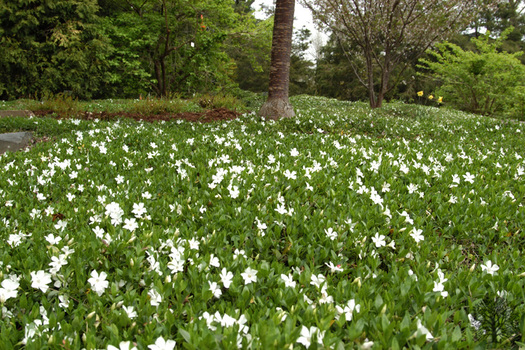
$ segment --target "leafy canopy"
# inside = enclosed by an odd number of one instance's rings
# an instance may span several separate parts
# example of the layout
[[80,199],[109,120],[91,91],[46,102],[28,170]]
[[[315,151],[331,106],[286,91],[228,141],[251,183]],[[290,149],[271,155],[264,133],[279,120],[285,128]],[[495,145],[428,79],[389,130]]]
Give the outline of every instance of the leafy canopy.
[[517,117],[523,116],[523,106],[525,95],[525,68],[519,58],[523,52],[510,53],[498,51],[508,34],[512,32],[514,28],[510,27],[499,37],[492,40],[489,32],[478,38],[472,38],[471,42],[475,45],[476,51],[467,51],[452,43],[444,43],[436,45],[436,50],[429,52],[431,59],[421,59],[421,67],[426,68],[432,73],[434,79],[441,83],[438,93],[444,96],[453,106],[466,111],[488,115],[500,113]]

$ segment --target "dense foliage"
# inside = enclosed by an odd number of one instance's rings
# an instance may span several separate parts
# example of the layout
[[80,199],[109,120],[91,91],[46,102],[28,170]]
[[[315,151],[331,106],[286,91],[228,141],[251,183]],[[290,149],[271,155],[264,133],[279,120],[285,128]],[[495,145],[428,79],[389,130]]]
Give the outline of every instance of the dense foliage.
[[485,4],[491,9],[501,0],[407,0],[397,1],[381,0],[377,1],[361,0],[304,0],[301,2],[312,11],[315,20],[330,29],[343,49],[350,65],[359,82],[367,89],[370,105],[374,108],[381,107],[386,94],[397,86],[403,73],[408,66],[434,44],[463,29],[478,14]]
[[441,95],[455,107],[467,111],[487,115],[505,115],[525,120],[525,67],[519,59],[523,52],[511,53],[498,51],[507,35],[514,28],[510,27],[501,37],[495,40],[490,40],[490,32],[479,38],[472,38],[472,43],[476,46],[476,51],[465,51],[458,46],[450,43],[437,44],[437,50],[429,52],[432,58],[421,60],[425,67],[431,71],[439,86],[437,93]]
[[303,96],[292,99],[298,117],[273,123],[251,115],[223,124],[194,124],[176,121],[156,124],[123,120],[116,122],[43,119],[1,118],[1,131],[31,130],[56,136],[53,142],[41,143],[27,151],[0,155],[0,305],[0,342],[4,347],[94,349],[135,348],[140,349],[207,348],[365,348],[369,349],[432,348],[517,348],[524,340],[524,293],[525,152],[523,125],[445,109],[394,103],[373,111],[364,103],[351,103]]
[[218,92],[244,82],[247,71],[263,71],[269,61],[269,50],[260,50],[271,43],[271,20],[258,22],[248,10],[253,1],[237,0],[180,0],[78,1],[72,0],[48,1],[2,1],[0,10],[0,100],[27,97],[39,98],[58,93],[66,93],[79,98],[137,97],[152,93],[159,96],[178,94],[187,95],[203,92]]
[[58,0],[56,1],[12,1],[0,3],[0,98],[39,97],[45,94],[68,91],[82,98],[90,98],[92,94],[100,89],[108,79],[108,56],[112,49],[106,37],[101,34],[97,25],[98,18],[97,13],[98,8],[96,0]]

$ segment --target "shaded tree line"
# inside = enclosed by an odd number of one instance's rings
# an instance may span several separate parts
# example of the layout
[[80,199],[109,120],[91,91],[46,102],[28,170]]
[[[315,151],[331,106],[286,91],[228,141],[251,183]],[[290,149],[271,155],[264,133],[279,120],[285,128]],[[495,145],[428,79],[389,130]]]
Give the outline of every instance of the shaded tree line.
[[81,98],[136,97],[149,94],[160,96],[178,95],[185,96],[235,87],[254,88],[256,82],[250,82],[248,71],[260,72],[260,78],[268,72],[271,41],[272,20],[256,20],[251,10],[252,0],[57,0],[53,1],[35,0],[8,1],[0,2],[0,100],[26,97],[39,98],[50,94],[65,93]]
[[[268,9],[269,19],[257,21],[252,11],[253,0],[56,0],[14,0],[0,3],[0,100],[26,97],[39,98],[58,93],[66,93],[83,99],[116,97],[161,96],[190,96],[201,93],[215,93],[242,90],[267,93],[269,86],[273,23],[273,8]],[[416,91],[436,91],[442,82],[430,77],[429,70],[416,65],[418,58],[435,59],[424,51],[445,38],[467,51],[477,49],[471,38],[479,37],[488,29],[496,37],[512,25],[513,29],[500,41],[497,50],[517,53],[523,49],[525,29],[522,1],[438,1],[384,0],[375,2],[366,0],[300,0],[312,9],[317,20],[331,32],[329,41],[317,46],[316,63],[306,53],[312,40],[309,29],[295,28],[291,49],[288,89],[290,95],[303,94],[321,95],[349,100],[368,100],[374,108],[380,106],[383,100],[400,99],[411,102],[416,98]],[[376,30],[364,36],[358,36],[359,26]],[[331,17],[329,10],[346,8]],[[415,29],[408,28],[410,23],[415,23]],[[470,15],[464,17],[458,8]],[[476,5],[483,5],[470,12]],[[523,62],[525,58],[515,54]],[[436,30],[428,31],[429,25]],[[446,33],[438,28],[447,28]]]

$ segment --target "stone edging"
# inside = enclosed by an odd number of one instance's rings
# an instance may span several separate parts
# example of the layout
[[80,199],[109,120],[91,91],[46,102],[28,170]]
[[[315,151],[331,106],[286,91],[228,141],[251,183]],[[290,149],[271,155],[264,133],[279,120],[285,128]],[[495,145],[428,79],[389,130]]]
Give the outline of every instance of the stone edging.
[[28,110],[0,110],[0,118],[3,117],[34,117],[34,113]]

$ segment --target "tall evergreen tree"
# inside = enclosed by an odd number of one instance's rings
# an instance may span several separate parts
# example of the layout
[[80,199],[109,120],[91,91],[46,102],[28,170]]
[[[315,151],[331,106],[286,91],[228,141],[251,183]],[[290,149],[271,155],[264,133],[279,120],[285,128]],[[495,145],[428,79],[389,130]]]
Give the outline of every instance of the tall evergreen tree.
[[98,17],[97,12],[99,8],[96,0],[57,0],[53,1],[36,0],[32,1],[16,1],[0,2],[0,98],[7,99],[25,97],[37,97],[41,95],[68,92],[75,96],[89,98],[107,80],[107,56],[111,50],[110,44],[97,30]]

